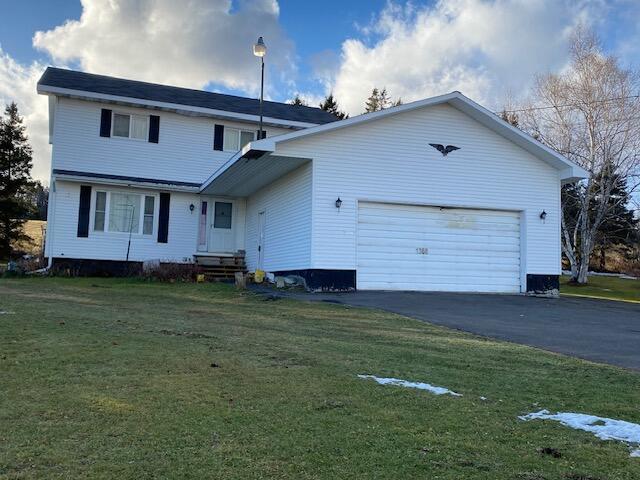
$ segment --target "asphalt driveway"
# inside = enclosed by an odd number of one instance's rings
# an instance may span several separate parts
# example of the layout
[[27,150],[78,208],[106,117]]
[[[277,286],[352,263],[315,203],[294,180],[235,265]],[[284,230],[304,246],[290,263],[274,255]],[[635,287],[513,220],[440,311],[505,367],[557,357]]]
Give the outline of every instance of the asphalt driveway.
[[528,345],[589,360],[640,370],[640,305],[636,304],[574,297],[545,298],[510,295],[487,295],[446,293],[365,291],[353,293],[323,293],[309,294],[277,291],[277,295],[284,295],[305,300],[334,302],[355,306],[381,309],[411,317],[427,322],[494,338]]

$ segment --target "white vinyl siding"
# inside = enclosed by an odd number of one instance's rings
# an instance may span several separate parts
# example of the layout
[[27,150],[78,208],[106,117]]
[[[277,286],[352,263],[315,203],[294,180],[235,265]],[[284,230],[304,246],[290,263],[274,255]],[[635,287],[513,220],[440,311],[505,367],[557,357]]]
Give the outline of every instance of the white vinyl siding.
[[[278,154],[313,159],[313,202],[312,269],[357,269],[357,203],[368,201],[493,210],[521,211],[521,284],[525,285],[526,274],[560,274],[560,184],[559,171],[451,106],[437,105],[399,114],[384,119],[278,144]],[[428,143],[456,144],[460,149],[444,157]],[[339,196],[343,202],[340,209],[335,208],[335,201]],[[544,209],[548,214],[544,222],[538,216]]]
[[[227,128],[245,130],[254,134],[258,128],[257,124],[215,120],[211,118],[183,115],[162,111],[159,135],[162,141],[158,144],[141,141],[127,141],[122,138],[106,138],[99,135],[100,128],[101,108],[112,109],[114,112],[147,117],[158,112],[140,108],[129,108],[74,99],[60,98],[56,105],[52,155],[52,168],[73,171],[198,183],[202,183],[231,157],[236,151],[217,151],[212,148],[214,124],[222,124]],[[269,127],[269,135],[275,135],[292,131],[284,128]]]
[[[56,180],[53,193],[53,213],[55,220],[47,233],[47,245],[48,253],[55,257],[106,260],[124,260],[126,256],[129,233],[98,231],[91,227],[87,238],[77,238],[78,208],[81,184]],[[131,241],[130,261],[158,260],[182,262],[191,260],[196,248],[197,222],[198,216],[190,212],[189,205],[199,203],[199,196],[195,194],[172,192],[170,200],[169,233],[169,243],[157,243],[158,199],[154,200],[154,234],[133,233]],[[92,185],[92,195],[91,218],[95,220],[95,191],[106,191],[102,185]],[[129,193],[142,195],[155,198],[158,192],[130,189]],[[108,218],[105,223],[105,231],[108,226]]]
[[278,271],[304,269],[310,268],[311,238],[311,180],[312,171],[311,164],[306,164],[281,178],[247,198],[246,229],[246,261],[250,271],[257,269],[258,255],[257,249],[260,212],[264,212],[265,229],[264,248],[264,270],[269,271]]
[[492,292],[520,292],[520,214],[515,212],[462,209],[443,209],[436,207],[374,203],[360,203],[358,209],[357,273],[357,289]]

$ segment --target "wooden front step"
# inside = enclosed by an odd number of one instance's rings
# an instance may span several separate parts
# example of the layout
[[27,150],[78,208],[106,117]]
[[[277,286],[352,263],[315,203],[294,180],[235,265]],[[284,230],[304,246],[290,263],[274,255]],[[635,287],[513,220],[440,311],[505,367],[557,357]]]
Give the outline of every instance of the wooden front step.
[[207,279],[212,280],[230,280],[234,278],[236,272],[246,273],[247,271],[244,255],[222,256],[210,256],[212,255],[200,256],[196,255],[195,260]]

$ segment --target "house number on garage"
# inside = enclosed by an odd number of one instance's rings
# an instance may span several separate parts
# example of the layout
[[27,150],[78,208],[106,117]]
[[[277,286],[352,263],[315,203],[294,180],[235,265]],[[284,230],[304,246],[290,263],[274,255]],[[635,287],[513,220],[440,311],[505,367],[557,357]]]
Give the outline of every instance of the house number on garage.
[[428,248],[426,247],[417,247],[416,249],[416,253],[419,254],[424,255],[428,254]]

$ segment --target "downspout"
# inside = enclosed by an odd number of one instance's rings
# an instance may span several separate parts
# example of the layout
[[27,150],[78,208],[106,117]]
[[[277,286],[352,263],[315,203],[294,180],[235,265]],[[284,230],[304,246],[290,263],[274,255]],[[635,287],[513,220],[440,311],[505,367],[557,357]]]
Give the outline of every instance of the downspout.
[[55,201],[56,185],[54,176],[52,174],[50,181],[50,186],[47,217],[47,227],[45,239],[45,252],[49,251],[47,267],[43,271],[47,272],[53,267],[53,256],[52,252],[53,240],[53,229],[55,214]]

